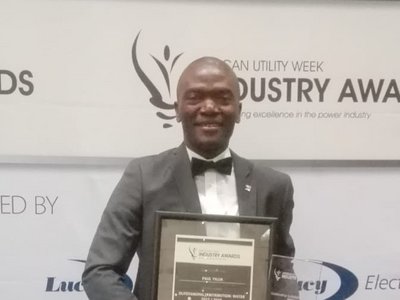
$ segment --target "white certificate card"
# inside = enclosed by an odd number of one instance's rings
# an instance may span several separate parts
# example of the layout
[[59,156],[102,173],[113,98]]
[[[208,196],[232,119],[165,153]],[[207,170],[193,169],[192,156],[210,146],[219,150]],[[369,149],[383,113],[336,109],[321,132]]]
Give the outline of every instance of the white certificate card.
[[173,300],[225,300],[229,299],[250,300],[252,299],[254,253],[254,239],[230,238],[216,238],[204,236],[181,235],[177,234],[175,241],[174,272],[173,273]]

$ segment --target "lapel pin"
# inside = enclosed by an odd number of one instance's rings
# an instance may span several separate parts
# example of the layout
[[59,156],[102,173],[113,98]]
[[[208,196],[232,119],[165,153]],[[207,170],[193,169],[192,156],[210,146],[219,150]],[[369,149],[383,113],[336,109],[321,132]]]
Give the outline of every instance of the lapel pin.
[[245,186],[245,190],[248,192],[252,191],[251,190],[251,186],[246,184]]

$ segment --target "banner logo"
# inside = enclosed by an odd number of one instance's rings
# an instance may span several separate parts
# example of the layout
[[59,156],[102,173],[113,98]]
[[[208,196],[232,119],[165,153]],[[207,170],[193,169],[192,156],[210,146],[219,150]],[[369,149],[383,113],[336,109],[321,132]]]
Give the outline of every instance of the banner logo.
[[[173,58],[171,56],[171,51],[168,45],[164,45],[163,58],[158,60],[154,55],[150,54],[153,59],[155,63],[158,67],[163,77],[168,91],[168,95],[162,95],[160,91],[149,77],[143,70],[139,63],[137,52],[137,47],[138,41],[140,34],[140,30],[134,41],[132,48],[132,60],[134,68],[138,76],[149,92],[151,96],[150,96],[149,100],[152,105],[159,109],[163,110],[165,111],[159,111],[155,114],[161,119],[167,121],[175,119],[176,115],[175,114],[173,102],[171,96],[170,75],[172,74],[174,67],[176,63],[183,53],[183,52],[177,55]],[[166,122],[163,124],[163,128],[168,128],[173,126],[170,123]],[[166,110],[168,114],[165,112]]]

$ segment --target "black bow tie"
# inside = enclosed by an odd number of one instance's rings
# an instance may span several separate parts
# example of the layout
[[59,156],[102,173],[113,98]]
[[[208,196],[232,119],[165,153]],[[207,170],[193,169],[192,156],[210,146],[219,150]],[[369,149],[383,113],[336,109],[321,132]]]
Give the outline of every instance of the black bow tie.
[[218,172],[225,175],[230,175],[232,170],[232,157],[227,157],[229,158],[222,159],[216,162],[203,160],[202,159],[192,158],[191,163],[192,176],[196,176],[202,174],[207,170],[210,169],[214,169]]

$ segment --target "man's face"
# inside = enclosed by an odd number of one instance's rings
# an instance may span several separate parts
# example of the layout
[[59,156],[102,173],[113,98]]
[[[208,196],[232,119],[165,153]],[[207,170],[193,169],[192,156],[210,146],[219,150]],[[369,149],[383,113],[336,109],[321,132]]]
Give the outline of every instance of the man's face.
[[190,149],[206,158],[210,158],[214,157],[220,153],[227,147],[235,125],[240,119],[241,104],[238,99],[238,85],[237,80],[233,73],[228,66],[222,64],[222,62],[214,63],[205,61],[193,64],[186,69],[180,79],[177,92],[178,102],[174,103],[178,122],[182,122],[185,143]]

